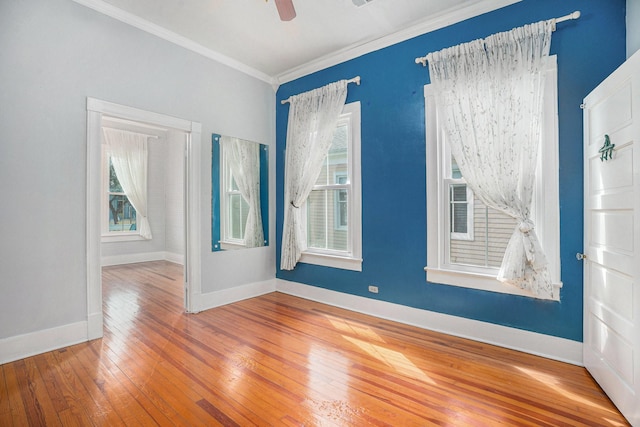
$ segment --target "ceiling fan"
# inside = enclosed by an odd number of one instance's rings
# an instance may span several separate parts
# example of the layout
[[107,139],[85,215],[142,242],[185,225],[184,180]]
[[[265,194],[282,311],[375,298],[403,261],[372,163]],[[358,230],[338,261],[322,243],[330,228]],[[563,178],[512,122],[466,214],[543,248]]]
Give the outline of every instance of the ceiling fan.
[[274,0],[281,20],[284,21],[290,21],[296,17],[296,12],[292,0]]

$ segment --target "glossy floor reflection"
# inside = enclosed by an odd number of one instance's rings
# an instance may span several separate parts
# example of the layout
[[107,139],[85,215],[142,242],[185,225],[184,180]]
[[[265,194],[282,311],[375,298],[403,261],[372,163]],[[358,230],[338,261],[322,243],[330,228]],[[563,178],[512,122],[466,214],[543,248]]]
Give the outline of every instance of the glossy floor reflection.
[[3,365],[0,370],[0,425],[48,425],[327,426],[524,425],[619,426],[627,423],[583,368],[476,342],[447,336],[278,293],[273,293],[192,315],[183,313],[182,267],[166,261],[104,268],[103,274],[105,338]]

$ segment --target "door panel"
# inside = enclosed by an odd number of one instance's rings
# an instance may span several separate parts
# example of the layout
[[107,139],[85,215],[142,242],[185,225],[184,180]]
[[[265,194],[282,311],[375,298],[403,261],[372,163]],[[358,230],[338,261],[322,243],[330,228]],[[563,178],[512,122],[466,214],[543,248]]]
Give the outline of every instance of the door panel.
[[[599,151],[596,156],[591,158],[589,166],[592,182],[592,191],[597,192],[606,190],[610,191],[617,190],[625,191],[625,186],[627,191],[631,191],[633,184],[633,169],[634,171],[633,158],[634,153],[631,145],[623,146],[618,142],[616,145],[616,161],[617,167],[613,168],[609,166],[600,159]],[[615,135],[611,135],[612,140],[621,141]],[[599,144],[602,146],[602,139]]]
[[[596,263],[590,263],[591,271],[590,275],[591,279],[591,291],[594,299],[601,302],[605,307],[616,307],[618,315],[622,317],[628,321],[632,321],[633,309],[632,303],[633,291],[633,280],[629,276],[619,273],[612,269],[608,269]],[[611,283],[616,283],[616,286],[607,286]]]
[[597,145],[596,150],[601,146],[600,137],[603,137],[605,133],[614,131],[619,128],[629,124],[632,119],[632,108],[631,85],[630,80],[626,80],[610,94],[605,98],[598,101],[591,109],[590,136],[591,134],[590,145]]
[[629,342],[617,334],[613,329],[608,327],[605,323],[596,317],[592,317],[592,337],[593,347],[600,352],[605,362],[623,378],[630,378],[633,374],[633,350]]
[[622,252],[629,253],[633,252],[634,245],[633,236],[629,231],[634,228],[633,214],[633,210],[601,210],[592,213],[591,226],[592,224],[591,234],[592,238],[590,242],[591,245],[604,247],[610,250],[614,253]]
[[[584,125],[584,189],[585,213],[584,243],[586,255],[584,273],[584,341],[583,349],[585,366],[631,424],[640,426],[640,287],[637,282],[640,275],[640,249],[636,243],[640,241],[640,171],[635,167],[640,165],[640,151],[635,146],[640,133],[640,117],[636,117],[640,108],[640,52],[630,59],[585,98]],[[601,160],[600,150],[605,141],[605,134],[616,147],[610,160]]]

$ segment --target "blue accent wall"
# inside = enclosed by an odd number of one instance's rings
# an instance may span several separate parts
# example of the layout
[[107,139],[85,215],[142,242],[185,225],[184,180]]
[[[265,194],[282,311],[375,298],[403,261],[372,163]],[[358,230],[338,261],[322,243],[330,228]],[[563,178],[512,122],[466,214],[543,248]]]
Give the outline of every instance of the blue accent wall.
[[[574,256],[583,250],[583,131],[581,103],[584,97],[625,60],[625,0],[524,0],[518,3],[368,54],[282,85],[278,90],[276,106],[276,190],[276,228],[277,278],[408,306],[574,340],[582,342],[583,263]],[[561,240],[560,244],[563,288],[559,302],[426,283],[424,268],[426,264],[426,218],[431,208],[426,206],[425,128],[423,86],[429,83],[428,69],[414,63],[415,57],[529,23],[565,15],[576,10],[583,12],[579,20],[560,23],[552,38],[551,54],[558,55],[559,134]],[[360,86],[350,84],[347,102],[360,101],[362,118],[362,155],[363,272],[355,272],[299,263],[293,271],[279,270],[283,214],[283,177],[288,105],[281,105],[279,100],[342,79],[357,76],[363,78]],[[379,286],[379,294],[373,295],[366,290],[372,284]]]

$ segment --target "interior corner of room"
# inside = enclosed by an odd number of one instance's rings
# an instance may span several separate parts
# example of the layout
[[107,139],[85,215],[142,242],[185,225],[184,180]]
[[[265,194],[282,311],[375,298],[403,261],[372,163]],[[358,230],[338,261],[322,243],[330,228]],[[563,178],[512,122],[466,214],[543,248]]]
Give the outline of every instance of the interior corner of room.
[[[346,33],[354,42],[317,53],[295,36],[319,5],[258,0],[246,20],[273,19],[279,46],[256,37],[253,48],[271,53],[269,60],[242,52],[239,40],[216,46],[215,37],[180,34],[179,26],[192,19],[198,29],[209,25],[193,15],[175,15],[174,26],[160,24],[161,15],[141,17],[132,3],[122,0],[30,0],[0,4],[0,37],[4,60],[0,63],[0,184],[5,205],[1,215],[0,364],[103,337],[102,267],[161,261],[182,265],[181,304],[188,316],[275,292],[580,366],[608,366],[608,352],[621,351],[619,377],[640,371],[639,342],[626,339],[626,330],[640,331],[636,232],[630,231],[640,219],[631,202],[639,194],[625,173],[638,163],[631,124],[638,98],[615,90],[607,78],[640,54],[640,2],[636,0],[457,0],[431,17],[423,17],[383,35]],[[528,237],[529,216],[518,221],[492,212],[461,176],[459,166],[440,134],[443,117],[436,114],[428,54],[539,21],[569,16],[579,10],[579,19],[558,20],[551,38],[549,69],[555,84],[546,91],[544,123],[555,127],[541,141],[556,152],[536,151],[539,170],[557,173],[556,183],[537,179],[530,211],[549,263],[550,296],[544,297],[497,280],[505,252],[493,253],[487,235],[500,235],[500,245],[507,246],[515,228]],[[332,126],[344,132],[328,143],[308,190],[310,195],[297,204],[288,181],[294,101],[304,94],[344,80],[344,99]],[[140,136],[145,148],[146,168],[143,199],[135,197],[104,135],[109,129]],[[393,25],[392,0],[334,1],[336,8],[380,27]],[[307,232],[295,263],[287,264],[288,246],[283,236],[292,215]],[[603,374],[595,380],[611,383],[613,375]],[[141,230],[142,218],[148,219],[149,234]],[[334,25],[348,25],[336,14]],[[615,93],[606,96],[602,84]]]

